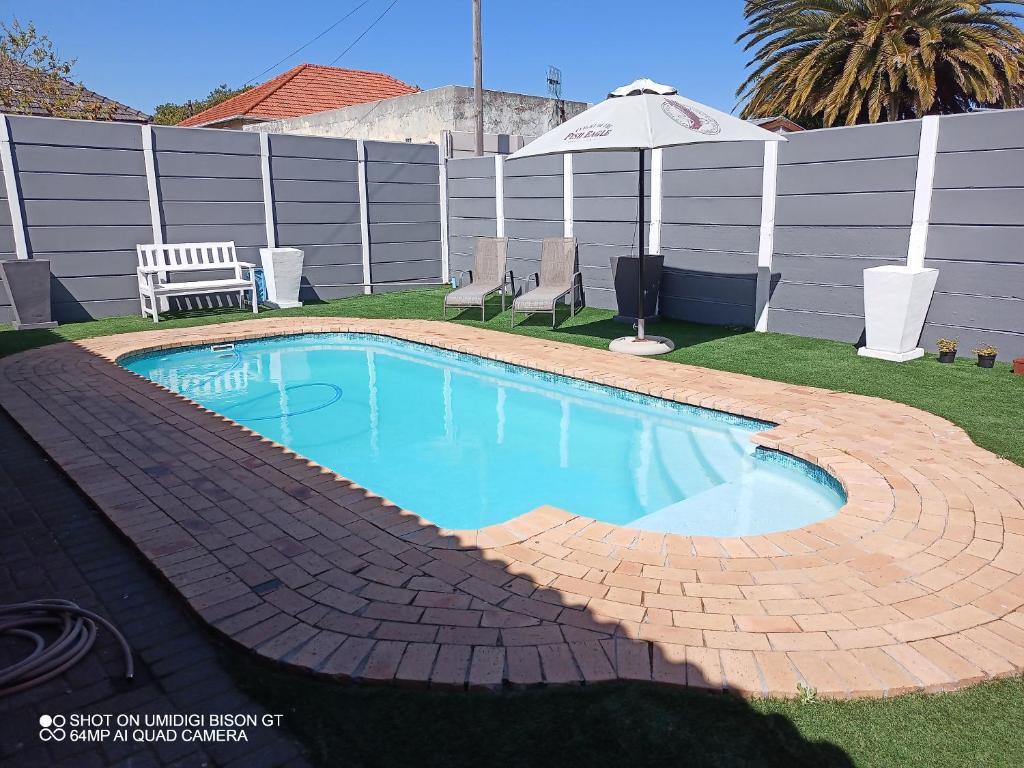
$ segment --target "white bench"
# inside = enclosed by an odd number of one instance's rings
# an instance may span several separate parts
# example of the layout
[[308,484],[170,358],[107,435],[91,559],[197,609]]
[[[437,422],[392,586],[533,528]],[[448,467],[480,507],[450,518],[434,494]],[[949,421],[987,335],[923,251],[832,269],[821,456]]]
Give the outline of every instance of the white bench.
[[[244,305],[245,294],[250,292],[253,314],[258,313],[258,303],[253,264],[237,260],[234,242],[210,242],[208,243],[158,244],[138,245],[138,277],[141,309],[143,316],[152,316],[155,322],[159,321],[160,299],[170,296],[238,292],[240,306]],[[232,270],[233,277],[171,281],[174,273],[198,273],[211,270]]]

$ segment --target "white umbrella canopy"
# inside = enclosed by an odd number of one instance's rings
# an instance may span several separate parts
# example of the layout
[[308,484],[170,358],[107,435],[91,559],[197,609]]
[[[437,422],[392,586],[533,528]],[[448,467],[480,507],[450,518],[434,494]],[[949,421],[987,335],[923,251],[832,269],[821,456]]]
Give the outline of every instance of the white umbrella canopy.
[[[529,143],[508,157],[509,160],[545,155],[599,151],[634,151],[638,153],[638,254],[642,257],[644,248],[642,209],[644,175],[643,150],[702,143],[716,143],[750,141],[786,141],[783,137],[736,117],[678,95],[676,89],[644,78],[611,91],[607,100],[594,106]],[[659,337],[646,337],[644,330],[644,258],[638,258],[638,311],[637,336],[613,340],[611,349],[636,354],[660,354],[672,350],[672,341]]]
[[680,96],[674,88],[643,79],[612,91],[607,99],[527,144],[508,158],[513,159],[542,155],[580,152],[651,149],[697,143],[749,141],[785,141],[782,137],[746,121]]

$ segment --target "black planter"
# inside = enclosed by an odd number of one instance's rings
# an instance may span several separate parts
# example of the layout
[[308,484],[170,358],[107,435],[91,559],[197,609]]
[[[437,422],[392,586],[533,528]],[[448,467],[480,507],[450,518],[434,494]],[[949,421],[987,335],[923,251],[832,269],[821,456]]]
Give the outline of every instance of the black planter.
[[[632,323],[638,319],[638,259],[634,256],[621,256],[611,258],[617,309],[616,321]],[[644,299],[645,321],[657,320],[660,295],[661,276],[664,259],[662,255],[647,254],[644,263]]]
[[946,352],[939,352],[938,359],[940,363],[950,364],[954,363],[957,355],[956,350]]
[[0,277],[5,285],[10,299],[14,327],[18,330],[24,330],[54,327],[57,323],[51,318],[51,303],[50,264],[48,260],[30,259],[0,260]]
[[996,359],[996,355],[978,355],[978,367],[987,368],[991,369],[994,365]]

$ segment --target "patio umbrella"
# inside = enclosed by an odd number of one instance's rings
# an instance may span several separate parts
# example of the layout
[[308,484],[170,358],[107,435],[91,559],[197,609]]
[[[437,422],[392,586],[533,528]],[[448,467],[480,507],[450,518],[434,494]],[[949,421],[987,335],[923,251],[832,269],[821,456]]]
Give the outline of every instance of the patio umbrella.
[[785,141],[782,137],[740,119],[680,96],[674,88],[644,78],[612,91],[607,99],[536,139],[511,155],[509,159],[546,155],[595,151],[635,151],[638,155],[638,319],[636,336],[616,339],[609,345],[612,350],[644,355],[660,354],[673,349],[671,341],[665,338],[645,335],[643,202],[644,198],[644,150],[698,143],[752,141]]

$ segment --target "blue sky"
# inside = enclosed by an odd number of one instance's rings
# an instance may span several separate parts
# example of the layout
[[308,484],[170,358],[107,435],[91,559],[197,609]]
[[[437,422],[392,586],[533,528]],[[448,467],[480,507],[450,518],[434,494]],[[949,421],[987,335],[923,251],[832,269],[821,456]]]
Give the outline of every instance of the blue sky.
[[[360,0],[325,0],[229,2],[225,0],[153,2],[146,0],[0,0],[0,13],[6,22],[16,16],[23,22],[31,20],[54,40],[63,58],[77,58],[76,77],[96,91],[148,112],[161,102],[200,98],[221,82],[239,86],[355,8]],[[742,28],[741,0],[618,2],[607,0],[484,0],[485,87],[544,95],[547,65],[562,68],[565,98],[597,102],[610,89],[643,75],[674,85],[685,95],[719,108],[733,109],[735,88],[742,80],[746,55],[733,41]],[[421,88],[472,83],[470,0],[400,0],[387,16],[338,62],[338,66],[384,71]],[[303,62],[329,63],[378,17],[391,0],[371,0],[348,20],[260,80]]]

